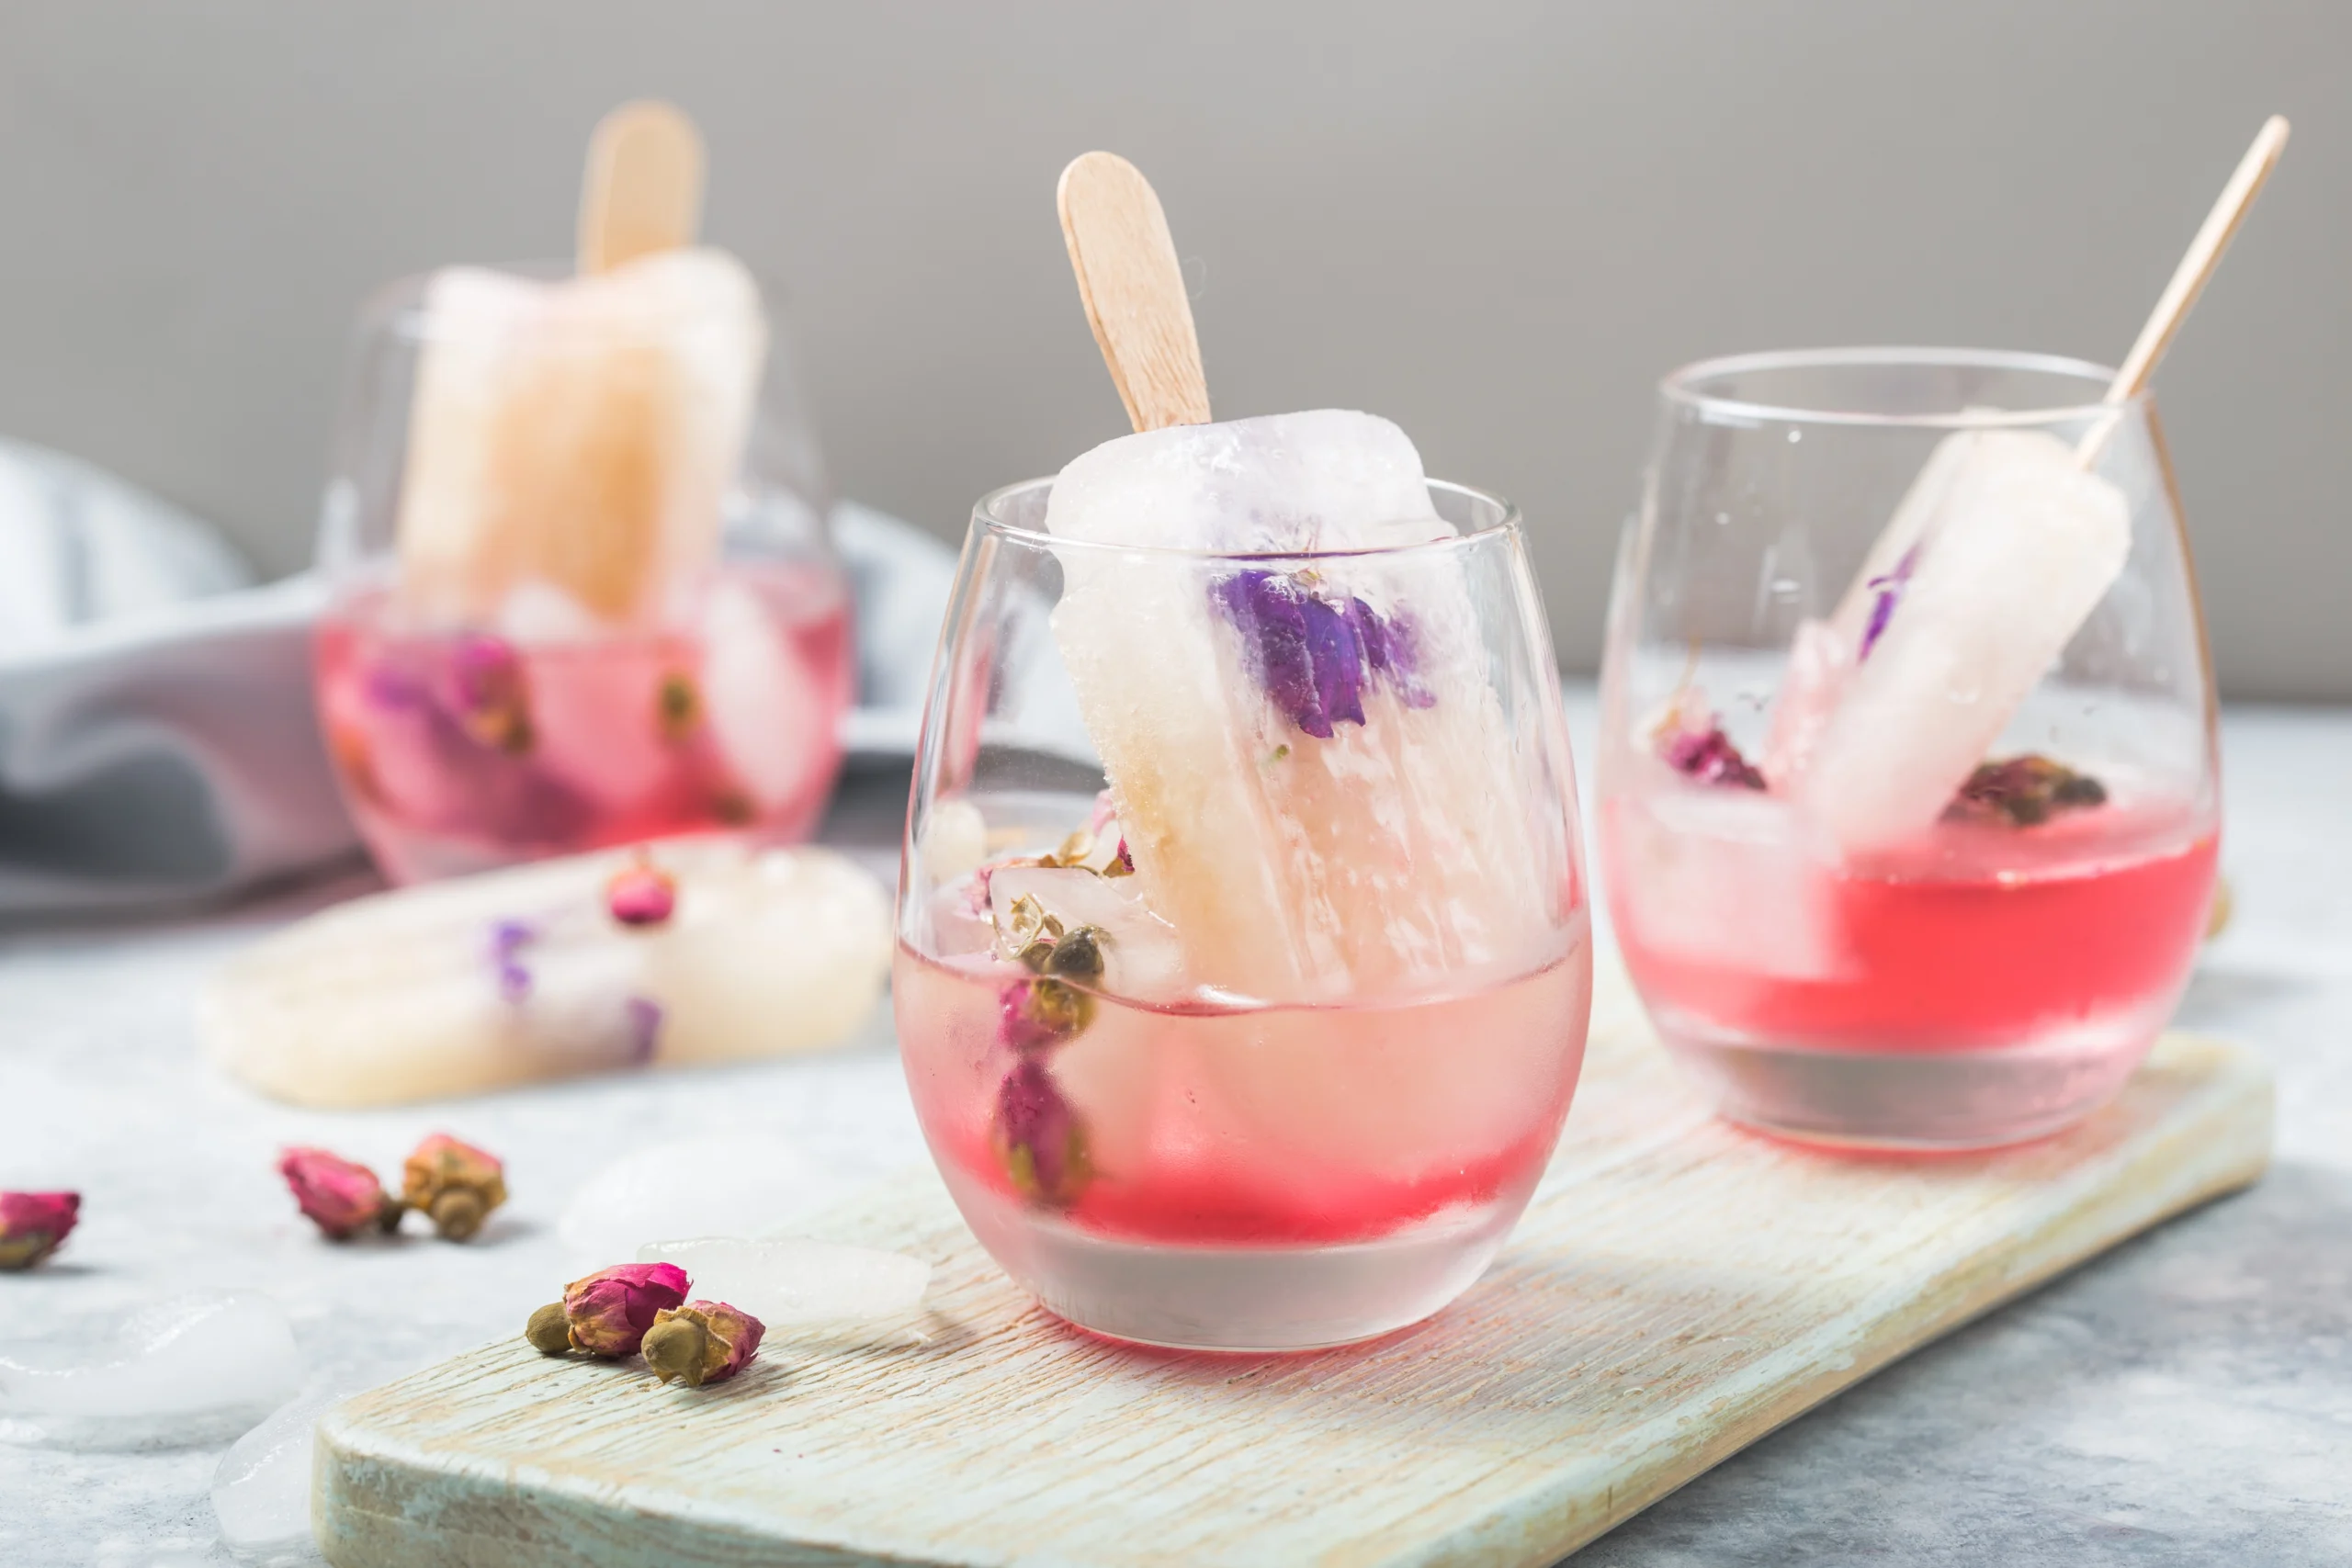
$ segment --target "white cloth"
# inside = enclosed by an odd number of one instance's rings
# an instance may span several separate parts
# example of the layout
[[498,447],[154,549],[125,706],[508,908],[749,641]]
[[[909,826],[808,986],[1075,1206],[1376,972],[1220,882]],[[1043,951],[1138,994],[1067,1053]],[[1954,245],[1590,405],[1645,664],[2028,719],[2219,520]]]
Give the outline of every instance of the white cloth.
[[[0,918],[205,901],[353,855],[359,847],[320,743],[311,691],[310,627],[326,598],[322,582],[308,573],[260,587],[217,532],[191,515],[85,464],[33,447],[0,441]],[[833,512],[834,540],[856,598],[858,704],[843,728],[853,755],[903,758],[912,755],[931,656],[956,568],[951,551],[918,528],[848,502]]]

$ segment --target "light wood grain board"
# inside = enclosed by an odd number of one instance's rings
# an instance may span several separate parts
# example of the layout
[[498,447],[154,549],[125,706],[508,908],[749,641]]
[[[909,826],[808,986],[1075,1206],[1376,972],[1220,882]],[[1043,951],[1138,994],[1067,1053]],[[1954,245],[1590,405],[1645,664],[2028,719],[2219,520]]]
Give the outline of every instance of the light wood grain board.
[[2249,1051],[2205,1039],[2168,1035],[2118,1102],[2064,1138],[1991,1156],[1896,1161],[1815,1156],[1744,1134],[1708,1116],[1621,1001],[1601,1020],[1561,1153],[1499,1262],[1462,1301],[1429,1323],[1363,1348],[1286,1358],[1194,1357],[1129,1350],[1065,1329],[1006,1282],[962,1226],[934,1176],[910,1176],[829,1217],[823,1234],[910,1251],[936,1264],[929,1344],[770,1344],[744,1376],[701,1393],[659,1386],[640,1366],[547,1360],[516,1341],[491,1346],[342,1404],[322,1423],[314,1506],[322,1546],[337,1568],[930,1563],[1363,1565],[1551,1562],[1877,1368],[2154,1223],[2256,1178],[2268,1156],[2271,1095],[2267,1072]]

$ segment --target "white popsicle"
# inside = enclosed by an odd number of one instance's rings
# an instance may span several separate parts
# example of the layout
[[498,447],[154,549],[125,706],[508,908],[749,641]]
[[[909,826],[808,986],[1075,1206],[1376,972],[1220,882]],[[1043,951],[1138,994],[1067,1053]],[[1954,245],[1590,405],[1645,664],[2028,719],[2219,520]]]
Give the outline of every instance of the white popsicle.
[[[1555,927],[1526,843],[1533,813],[1487,673],[1468,582],[1450,558],[1325,559],[1306,577],[1280,561],[1259,568],[1073,547],[1060,552],[1065,589],[1053,626],[1090,736],[1104,762],[1146,902],[1177,931],[1195,985],[1283,1001],[1378,994],[1423,977],[1540,963]],[[1363,413],[1316,412],[1147,432],[1107,443],[1070,463],[1055,484],[1045,525],[1057,539],[1224,552],[1341,551],[1444,539],[1456,532],[1432,510],[1417,450],[1394,424]],[[1313,599],[1326,620],[1365,629],[1358,725],[1340,713],[1301,718],[1303,687],[1273,692],[1242,598],[1280,611]],[[1373,637],[1394,646],[1395,668],[1382,671],[1368,651]]]
[[640,622],[663,611],[672,589],[714,557],[723,496],[741,463],[765,350],[766,330],[755,284],[739,261],[718,250],[658,252],[598,276],[549,283],[470,267],[440,272],[428,288],[398,523],[401,594],[427,619],[492,624],[511,594],[533,583],[555,586],[607,623]]
[[2073,447],[2042,432],[1974,431],[1938,506],[1925,521],[1922,547],[1901,596],[1865,660],[1853,671],[1797,785],[1799,800],[1817,829],[1849,856],[1891,847],[1931,826],[2120,572],[2131,547],[2129,504],[2117,486],[2081,468]]
[[629,859],[621,851],[573,857],[362,897],[312,917],[263,941],[222,967],[202,1000],[201,1031],[213,1060],[260,1090],[300,1103],[342,1107],[394,1103],[600,1070],[698,1064],[824,1048],[848,1039],[872,1011],[888,971],[890,943],[888,901],[872,876],[825,850],[761,850],[715,839],[660,844],[653,856],[677,882],[675,911],[661,925],[623,928],[606,909],[604,886]]

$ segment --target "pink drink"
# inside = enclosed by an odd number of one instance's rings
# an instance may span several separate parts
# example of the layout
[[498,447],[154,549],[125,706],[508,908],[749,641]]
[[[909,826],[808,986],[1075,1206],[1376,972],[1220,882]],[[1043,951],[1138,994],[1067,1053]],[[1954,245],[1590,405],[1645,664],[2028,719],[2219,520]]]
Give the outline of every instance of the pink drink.
[[852,672],[847,592],[830,566],[732,561],[721,564],[698,615],[673,628],[583,638],[524,641],[481,633],[403,628],[390,593],[374,588],[347,598],[322,622],[315,645],[322,719],[347,800],[379,865],[398,882],[425,879],[668,835],[729,828],[781,841],[812,830],[840,763],[839,720],[849,700]]
[[[1610,800],[1603,807],[1612,914],[1630,971],[1668,1044],[1715,1081],[1729,1114],[1776,1132],[1825,1141],[1925,1145],[1994,1143],[2041,1134],[2069,1123],[2116,1091],[2154,1042],[2186,985],[2211,896],[2219,837],[2211,811],[2180,803],[2116,797],[2027,826],[1954,813],[1911,843],[1861,865],[1845,866],[1808,846],[1787,803],[1759,792],[1679,781]],[[1891,1125],[1917,1129],[1899,1137],[1864,1131]]]
[[[1061,984],[989,952],[940,960],[900,945],[892,978],[899,1037],[915,1105],[935,1158],[974,1230],[1055,1308],[1067,1314],[1105,1293],[1145,1288],[1179,1316],[1186,1292],[1222,1301],[1257,1268],[1277,1269],[1302,1316],[1314,1316],[1322,1292],[1341,1317],[1376,1276],[1443,1301],[1473,1279],[1528,1200],[1555,1146],[1577,1077],[1591,980],[1589,946],[1580,919],[1555,959],[1538,969],[1460,992],[1392,1002],[1279,1007],[1198,996],[1145,1004],[1078,985],[1079,1008],[1042,1009],[1059,1027],[1023,1028],[1030,987]],[[1301,1256],[1331,1259],[1329,1280],[1299,1271]]]

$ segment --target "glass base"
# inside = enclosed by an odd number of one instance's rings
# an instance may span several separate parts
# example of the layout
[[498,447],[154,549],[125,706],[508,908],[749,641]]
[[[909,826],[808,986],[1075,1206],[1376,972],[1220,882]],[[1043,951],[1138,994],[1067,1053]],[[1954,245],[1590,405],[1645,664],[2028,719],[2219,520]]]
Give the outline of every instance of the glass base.
[[1668,1050],[1708,1085],[1725,1118],[1785,1139],[1850,1148],[1903,1151],[1963,1151],[2020,1143],[2056,1134],[2085,1118],[2117,1094],[2153,1044],[2154,1030],[2087,1031],[2014,1047],[1936,1051],[1870,1052],[1713,1038],[1662,1025]]
[[1523,1200],[1452,1213],[1378,1241],[1317,1246],[1246,1247],[1157,1244],[1101,1236],[951,1177],[950,1188],[967,1223],[995,1259],[1047,1309],[1082,1329],[1118,1339],[1171,1349],[1264,1353],[1308,1350],[1363,1341],[1409,1325],[1440,1311],[1469,1287],[1490,1263],[1523,1207]]

